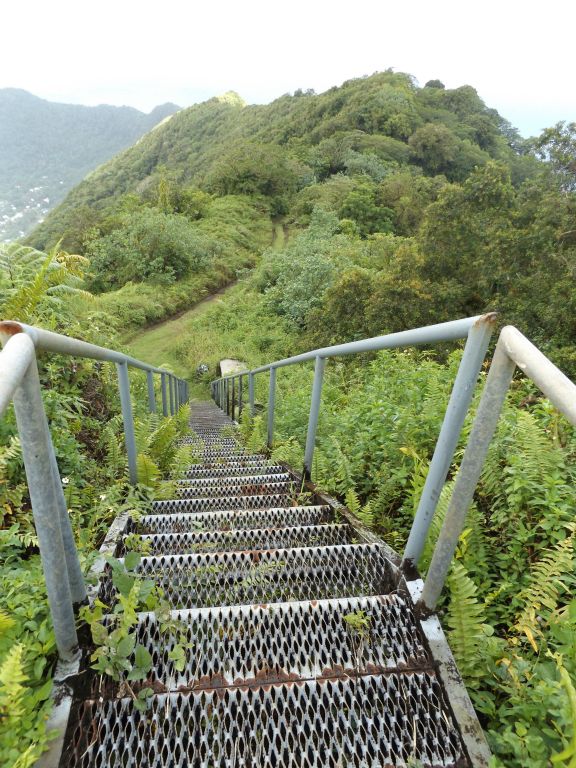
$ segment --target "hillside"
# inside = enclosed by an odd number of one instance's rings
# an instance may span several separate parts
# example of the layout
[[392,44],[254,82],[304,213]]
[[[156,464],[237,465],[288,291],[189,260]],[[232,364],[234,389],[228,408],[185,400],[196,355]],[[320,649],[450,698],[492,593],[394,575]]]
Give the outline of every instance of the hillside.
[[462,181],[474,167],[495,158],[508,163],[517,182],[532,170],[530,159],[523,156],[519,134],[494,110],[487,108],[471,86],[448,90],[436,81],[422,88],[416,87],[409,75],[388,72],[350,81],[319,95],[307,91],[286,95],[266,106],[247,106],[234,92],[179,112],[172,120],[102,167],[83,181],[31,236],[29,243],[44,248],[65,232],[70,247],[77,247],[79,229],[96,223],[102,215],[113,211],[124,194],[133,193],[146,197],[162,175],[179,186],[195,186],[217,194],[260,194],[269,199],[275,212],[285,212],[297,192],[341,173],[350,176],[363,173],[376,181],[404,166],[431,176],[441,174],[450,181]]
[[145,133],[179,108],[175,104],[166,104],[156,107],[149,115],[132,108],[103,105],[95,107],[55,103],[37,97],[23,90],[8,88],[0,90],[0,241],[19,237],[28,232],[89,172],[101,163],[132,144]]

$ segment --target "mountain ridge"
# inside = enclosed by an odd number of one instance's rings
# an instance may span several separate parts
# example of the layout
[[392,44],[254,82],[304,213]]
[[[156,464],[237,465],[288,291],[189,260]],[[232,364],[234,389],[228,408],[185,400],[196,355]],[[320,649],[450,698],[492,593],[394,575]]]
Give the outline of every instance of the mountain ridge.
[[31,230],[85,175],[120,151],[131,145],[160,122],[177,111],[179,107],[168,102],[157,106],[148,114],[129,106],[118,107],[104,104],[93,107],[49,101],[20,88],[0,88],[0,241],[17,238]]

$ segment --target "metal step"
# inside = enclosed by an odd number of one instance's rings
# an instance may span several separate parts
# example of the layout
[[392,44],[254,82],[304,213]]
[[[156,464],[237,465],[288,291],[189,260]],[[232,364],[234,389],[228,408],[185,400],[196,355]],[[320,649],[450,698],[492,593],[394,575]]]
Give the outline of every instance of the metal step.
[[145,713],[136,709],[131,698],[82,702],[78,723],[70,735],[64,768],[132,768],[168,766],[172,768],[340,768],[382,768],[416,766],[423,768],[455,768],[469,764],[456,724],[434,672],[400,673],[266,686],[207,690],[190,693],[161,694],[154,697]]
[[[174,608],[186,608],[323,599],[346,596],[369,596],[390,593],[394,588],[393,568],[380,545],[346,545],[340,546],[313,547],[245,552],[229,552],[209,554],[167,555],[143,558],[135,571],[144,577],[153,579],[162,589],[169,604]],[[101,585],[100,596],[104,603],[111,606],[115,597],[109,569]]]
[[154,512],[158,514],[169,514],[177,512],[198,512],[226,510],[259,509],[268,507],[291,506],[294,500],[293,496],[286,494],[261,494],[259,495],[233,496],[166,500],[154,502],[152,506]]
[[292,480],[291,475],[285,472],[278,473],[258,474],[245,474],[231,477],[186,478],[178,480],[178,484],[189,489],[216,490],[224,488],[235,488],[239,486],[247,485],[251,486],[266,483],[286,482]]
[[176,490],[176,496],[185,499],[203,499],[213,497],[220,498],[224,497],[228,493],[232,496],[240,498],[248,496],[275,495],[281,494],[292,495],[296,495],[296,487],[294,481],[274,482],[259,481],[261,482],[247,482],[243,484],[238,483],[229,485],[224,483],[206,488],[194,486],[190,488],[186,486],[179,486]]
[[306,506],[284,507],[247,511],[220,511],[200,513],[149,515],[141,517],[133,528],[140,534],[162,533],[181,533],[217,530],[245,529],[269,527],[275,528],[298,525],[319,525],[332,522],[333,515],[329,506]]
[[140,538],[150,546],[149,555],[256,550],[276,549],[289,547],[328,546],[353,543],[359,539],[356,533],[349,525],[332,525],[274,528],[246,529],[197,533],[172,533],[144,535]]
[[[149,651],[154,661],[151,681],[156,689],[166,691],[245,685],[266,685],[289,681],[338,678],[346,674],[374,674],[383,672],[432,669],[433,665],[424,640],[406,601],[396,593],[386,596],[283,603],[263,607],[258,605],[210,608],[172,612],[172,618],[179,622],[184,637],[162,633],[160,623],[153,614],[140,614],[135,640]],[[170,655],[178,643],[185,648],[185,666],[178,670]],[[364,618],[368,627],[363,635],[354,627],[354,617]]]
[[265,458],[260,457],[252,461],[238,461],[223,463],[200,464],[192,467],[185,471],[184,478],[199,478],[230,477],[253,473],[264,474],[276,474],[284,472],[281,465],[269,463]]

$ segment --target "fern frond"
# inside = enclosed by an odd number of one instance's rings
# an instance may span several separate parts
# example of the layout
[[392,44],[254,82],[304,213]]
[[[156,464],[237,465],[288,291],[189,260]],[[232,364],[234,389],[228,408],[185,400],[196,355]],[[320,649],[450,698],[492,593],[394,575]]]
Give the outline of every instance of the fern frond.
[[161,476],[161,473],[159,468],[151,458],[145,454],[141,453],[137,455],[137,468],[138,482],[151,488],[155,488]]
[[459,668],[465,678],[475,677],[483,671],[479,667],[481,645],[485,636],[484,627],[485,622],[484,607],[478,600],[476,587],[461,562],[455,561],[447,580],[450,596],[450,601],[447,616],[447,623],[450,628],[448,635],[449,643]]
[[28,679],[24,672],[24,665],[23,656],[24,650],[22,644],[15,644],[8,652],[4,660],[0,666],[0,712],[6,717],[11,719],[21,717],[24,711],[23,698],[26,690],[23,684]]
[[536,638],[541,637],[548,616],[557,609],[560,598],[575,584],[574,565],[574,533],[558,543],[551,550],[547,550],[542,558],[532,569],[528,586],[521,591],[518,596],[522,606],[514,626],[517,632],[524,634],[535,651],[539,651]]

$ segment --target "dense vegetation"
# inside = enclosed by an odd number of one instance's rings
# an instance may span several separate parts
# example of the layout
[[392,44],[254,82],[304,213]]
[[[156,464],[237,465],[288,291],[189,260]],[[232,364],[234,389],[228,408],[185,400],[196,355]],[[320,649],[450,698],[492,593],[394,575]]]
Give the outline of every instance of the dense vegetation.
[[[187,412],[166,420],[146,413],[146,384],[141,375],[132,375],[140,486],[129,486],[114,365],[43,354],[39,362],[46,411],[49,419],[65,494],[83,566],[87,572],[113,518],[122,511],[129,510],[135,515],[148,509],[152,497],[173,496],[174,490],[168,471],[191,464],[190,450],[175,445],[187,426]],[[45,721],[50,709],[51,678],[56,658],[56,650],[18,437],[13,413],[11,409],[0,422],[0,506],[2,517],[0,529],[0,765],[12,768],[31,768],[46,745]],[[0,248],[1,314],[104,344],[115,344],[110,329],[100,332],[96,323],[77,324],[79,304],[91,303],[91,296],[81,289],[86,261],[55,250],[48,255],[15,245]]]
[[27,233],[43,218],[43,214],[62,201],[66,194],[92,170],[132,144],[144,134],[178,109],[174,104],[165,104],[157,107],[148,115],[133,108],[104,105],[95,107],[49,102],[17,88],[0,89],[0,240],[18,238],[21,231]]
[[[574,282],[576,267],[576,124],[560,124],[527,142],[468,86],[448,91],[436,80],[419,89],[407,75],[384,72],[317,95],[301,91],[266,106],[247,107],[233,93],[182,112],[85,180],[29,239],[35,247],[50,248],[63,236],[63,248],[80,255],[63,261],[86,272],[84,284],[98,296],[68,311],[71,332],[98,338],[101,328],[134,331],[193,304],[204,292],[241,277],[223,301],[191,322],[189,334],[173,339],[173,350],[191,376],[199,363],[207,363],[212,374],[221,357],[240,357],[252,365],[316,346],[497,309],[504,322],[516,324],[570,374],[576,373]],[[530,385],[518,378],[510,396],[457,554],[443,607],[445,627],[500,766],[539,768],[553,764],[574,766],[576,730],[576,668],[573,529],[575,433]],[[329,365],[314,475],[397,548],[403,545],[424,480],[459,355],[444,348],[438,352],[400,353]],[[276,456],[301,463],[312,371],[288,370],[279,376]],[[6,524],[27,519],[24,486],[6,502]],[[256,449],[263,442],[263,420],[242,423],[247,439]],[[101,526],[102,505],[88,491],[82,515]],[[82,458],[66,472],[92,487],[90,461]],[[1,288],[14,291],[14,275],[7,261]],[[460,453],[439,506],[441,520]],[[259,380],[258,400],[266,406],[266,381]],[[64,367],[53,374],[68,384],[72,375]],[[88,456],[102,444],[88,434]],[[7,454],[6,467],[17,466],[17,456]],[[53,322],[54,314],[43,309],[42,322]],[[18,550],[19,562],[33,550]],[[25,284],[35,271],[20,274]],[[11,468],[7,479],[22,478]],[[9,430],[3,440],[12,451]]]

